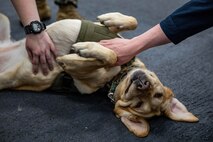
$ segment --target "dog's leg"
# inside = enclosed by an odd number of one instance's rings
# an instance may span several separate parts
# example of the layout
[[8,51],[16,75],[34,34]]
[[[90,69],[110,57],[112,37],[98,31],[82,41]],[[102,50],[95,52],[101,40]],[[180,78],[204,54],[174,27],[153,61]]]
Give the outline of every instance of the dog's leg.
[[70,54],[59,57],[56,59],[58,63],[64,70],[68,74],[73,77],[75,86],[77,87],[80,92],[85,94],[89,94],[93,92],[102,87],[108,82],[120,71],[120,67],[119,66],[113,67],[108,67],[115,63],[117,59],[116,54],[112,51],[94,42],[84,42],[82,43],[78,43],[74,45],[74,50],[79,54]]
[[106,48],[98,43],[96,42],[80,42],[82,43],[77,43],[73,45],[75,52],[79,54],[81,57],[90,58],[94,58],[102,63],[102,66],[110,66],[114,64],[115,62],[116,64],[117,59],[117,55],[111,50],[107,48]]
[[117,12],[112,12],[114,13],[109,13],[98,16],[97,18],[100,22],[101,23],[108,27],[110,31],[114,32],[115,33],[122,32],[120,31],[132,30],[136,29],[137,25],[138,24],[136,19],[134,17],[125,15],[122,14]]
[[102,87],[108,82],[120,71],[120,67],[116,66],[118,67],[105,68],[103,67],[104,63],[102,61],[95,58],[88,58],[82,57],[76,54],[68,54],[70,55],[66,55],[57,58],[57,62],[59,63],[66,73],[70,75],[74,79],[74,83],[78,90],[83,94],[90,94]]
[[0,13],[0,41],[6,41],[10,40],[10,23],[8,17],[7,17],[4,15]]
[[57,58],[57,61],[62,67],[67,68],[71,68],[75,69],[75,68],[79,70],[82,69],[90,70],[94,70],[101,67],[105,67],[113,65],[117,60],[117,57],[115,53],[111,50],[106,48],[99,44],[95,42],[81,42],[73,45],[74,50],[76,54],[71,54],[62,56]]

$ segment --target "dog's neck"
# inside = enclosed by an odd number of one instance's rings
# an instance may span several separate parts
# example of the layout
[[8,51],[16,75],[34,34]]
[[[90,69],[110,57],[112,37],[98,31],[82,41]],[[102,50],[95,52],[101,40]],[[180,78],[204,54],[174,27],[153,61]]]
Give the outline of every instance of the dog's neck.
[[108,96],[113,103],[115,103],[115,98],[114,93],[116,89],[116,88],[123,79],[128,73],[130,71],[134,68],[135,68],[135,65],[133,65],[133,62],[135,62],[135,57],[127,63],[122,65],[121,67],[121,71],[107,84],[107,88],[108,87],[110,88],[108,94]]

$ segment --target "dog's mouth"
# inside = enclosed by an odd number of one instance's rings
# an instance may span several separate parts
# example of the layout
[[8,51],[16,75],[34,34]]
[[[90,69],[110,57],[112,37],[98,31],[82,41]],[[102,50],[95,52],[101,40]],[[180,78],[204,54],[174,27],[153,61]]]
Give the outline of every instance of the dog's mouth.
[[[152,109],[148,109],[147,111],[147,107],[150,107],[145,104],[147,103],[145,103],[139,99],[136,99],[139,101],[135,101],[133,106],[132,104],[129,108],[128,107],[129,112],[133,113],[135,115],[143,117],[145,116],[150,117],[150,115],[149,115],[151,111],[150,110]],[[146,107],[146,109],[143,108]]]
[[[152,94],[153,87],[153,82],[151,82],[147,76],[143,71],[139,70],[137,71],[136,71],[131,75],[127,86],[125,92],[125,99],[127,102],[131,102],[131,105],[127,107],[129,112],[130,112],[135,115],[141,117],[152,117],[155,112],[155,108],[151,108],[153,107],[150,105],[152,98],[151,94]],[[156,108],[156,112],[157,114],[157,110]]]
[[140,108],[129,108],[129,112],[130,112],[135,115],[140,117],[149,118],[155,115],[156,114],[154,114],[150,111],[146,112],[144,111]]

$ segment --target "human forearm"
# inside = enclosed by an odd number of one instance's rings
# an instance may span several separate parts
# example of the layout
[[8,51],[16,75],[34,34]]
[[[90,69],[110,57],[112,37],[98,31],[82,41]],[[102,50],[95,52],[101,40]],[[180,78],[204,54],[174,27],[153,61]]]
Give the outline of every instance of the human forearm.
[[135,56],[141,52],[147,49],[161,45],[172,42],[166,37],[166,36],[162,30],[159,24],[142,34],[131,39],[127,39],[117,38],[110,40],[104,40],[100,41],[100,44],[114,51],[117,55],[118,60],[116,64],[117,65],[121,65],[128,62],[130,60]]
[[[48,74],[49,70],[53,70],[53,63],[54,59],[56,56],[56,51],[55,47],[46,31],[42,31],[46,28],[34,28],[37,29],[43,29],[37,32],[27,32],[26,31],[26,49],[28,53],[30,61],[32,62],[33,66],[33,71],[36,75],[37,74],[40,68],[45,76]],[[20,18],[22,23],[24,26],[29,25],[28,29],[33,29],[33,27],[31,23],[33,21],[40,21],[40,20],[35,0],[11,0]],[[25,26],[25,30],[27,31],[26,28]]]
[[37,10],[37,9],[36,5],[35,0],[11,0],[17,12],[17,13],[19,16],[21,20],[23,25],[25,26],[29,24],[31,21],[40,20]]
[[158,24],[152,28],[144,33],[138,36],[131,39],[131,43],[132,47],[131,48],[135,53],[132,54],[136,55],[145,50],[150,48],[158,46],[172,42],[167,38],[167,36],[165,34],[162,30],[159,24]]

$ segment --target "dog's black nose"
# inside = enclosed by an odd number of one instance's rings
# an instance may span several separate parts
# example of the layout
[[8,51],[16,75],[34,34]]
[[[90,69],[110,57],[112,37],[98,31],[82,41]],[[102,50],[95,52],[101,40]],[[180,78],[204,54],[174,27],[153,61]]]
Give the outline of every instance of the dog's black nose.
[[136,86],[137,84],[137,89],[142,90],[148,89],[150,85],[150,82],[149,82],[145,80],[139,80],[141,81],[137,81]]
[[150,83],[147,78],[144,72],[140,71],[137,71],[133,73],[132,78],[132,82],[135,83],[136,87],[137,85],[137,89],[142,90],[148,89],[150,87]]

